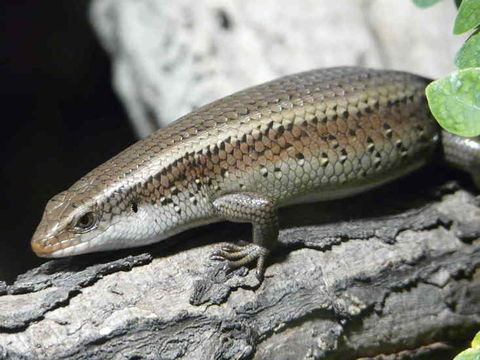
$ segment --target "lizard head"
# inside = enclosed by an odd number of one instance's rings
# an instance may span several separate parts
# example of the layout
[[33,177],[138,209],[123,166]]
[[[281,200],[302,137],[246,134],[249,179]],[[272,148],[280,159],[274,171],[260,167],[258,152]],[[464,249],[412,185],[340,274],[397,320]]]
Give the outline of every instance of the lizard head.
[[149,225],[150,214],[149,210],[141,207],[137,204],[129,193],[120,188],[108,193],[103,189],[95,189],[95,185],[89,184],[83,187],[81,183],[53,197],[47,204],[40,222],[32,238],[31,243],[32,250],[40,257],[62,257],[100,251],[111,250],[147,244],[156,240],[153,226],[145,226],[146,221]]
[[82,199],[76,194],[69,191],[65,191],[51,198],[46,206],[43,216],[32,238],[31,243],[32,249],[38,256],[45,257],[60,257],[79,253],[88,252],[89,244],[91,240],[101,235],[106,229],[107,225],[103,218],[101,211],[96,201]]

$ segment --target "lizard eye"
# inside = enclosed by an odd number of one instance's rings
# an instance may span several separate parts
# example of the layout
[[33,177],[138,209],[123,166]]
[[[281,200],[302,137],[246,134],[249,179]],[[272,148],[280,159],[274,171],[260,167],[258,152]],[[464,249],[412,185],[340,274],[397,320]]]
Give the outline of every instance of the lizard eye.
[[77,220],[77,221],[75,225],[75,230],[80,231],[78,232],[83,232],[91,230],[95,225],[96,223],[96,216],[94,212],[88,212],[84,214]]

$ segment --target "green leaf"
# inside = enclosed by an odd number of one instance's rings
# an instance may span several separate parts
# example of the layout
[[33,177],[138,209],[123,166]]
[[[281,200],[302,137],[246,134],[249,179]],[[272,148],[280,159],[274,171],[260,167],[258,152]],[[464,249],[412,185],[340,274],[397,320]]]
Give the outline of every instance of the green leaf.
[[453,359],[455,360],[480,360],[480,350],[474,349],[467,349],[459,354]]
[[459,11],[455,20],[453,32],[455,34],[461,34],[475,28],[476,26],[480,25],[480,0],[463,0],[460,6]]
[[455,57],[455,65],[460,69],[472,67],[480,67],[480,30],[478,30],[470,36],[457,53]]
[[480,349],[480,331],[479,331],[474,338],[471,344],[471,347],[474,349]]
[[430,109],[435,118],[444,129],[455,134],[468,137],[471,137],[480,135],[480,68],[470,68],[455,72],[445,77],[432,82],[426,87],[426,94]]
[[431,6],[435,4],[441,0],[413,0],[413,3],[417,6],[421,8],[426,8]]
[[474,338],[471,344],[471,348],[464,351],[457,355],[453,360],[480,360],[480,332],[478,332]]

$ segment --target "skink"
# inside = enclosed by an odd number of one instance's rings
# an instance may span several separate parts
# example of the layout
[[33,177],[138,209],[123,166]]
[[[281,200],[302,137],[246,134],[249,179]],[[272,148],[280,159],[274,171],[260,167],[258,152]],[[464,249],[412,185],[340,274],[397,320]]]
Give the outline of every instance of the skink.
[[479,139],[466,139],[441,131],[430,114],[424,94],[428,79],[404,72],[367,69],[355,67],[337,67],[306,72],[284,77],[234,94],[197,109],[130,147],[90,172],[65,191],[53,197],[48,203],[31,243],[34,253],[44,257],[60,257],[91,252],[139,246],[156,242],[193,227],[223,220],[252,223],[253,241],[245,246],[227,244],[217,250],[213,257],[227,260],[233,268],[255,261],[258,277],[263,276],[265,259],[278,236],[277,208],[289,204],[346,197],[378,186],[415,170],[429,161],[435,152],[443,153],[447,162],[468,171],[476,178],[480,162]]

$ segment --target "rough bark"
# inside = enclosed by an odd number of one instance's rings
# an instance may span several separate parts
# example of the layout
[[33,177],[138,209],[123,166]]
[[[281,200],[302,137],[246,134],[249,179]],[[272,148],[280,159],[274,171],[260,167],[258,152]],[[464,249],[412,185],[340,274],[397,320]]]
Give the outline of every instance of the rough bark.
[[461,341],[469,339],[480,326],[480,211],[478,200],[470,192],[451,184],[439,186],[424,184],[431,169],[355,198],[325,203],[298,206],[281,211],[280,244],[271,257],[264,282],[258,287],[253,272],[245,268],[227,273],[222,263],[209,260],[209,255],[218,241],[243,239],[250,229],[242,225],[228,223],[212,225],[176,237],[169,241],[135,251],[86,255],[69,259],[50,261],[18,278],[13,285],[0,284],[0,358],[13,359],[340,359],[448,359]]

